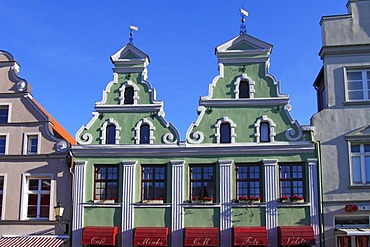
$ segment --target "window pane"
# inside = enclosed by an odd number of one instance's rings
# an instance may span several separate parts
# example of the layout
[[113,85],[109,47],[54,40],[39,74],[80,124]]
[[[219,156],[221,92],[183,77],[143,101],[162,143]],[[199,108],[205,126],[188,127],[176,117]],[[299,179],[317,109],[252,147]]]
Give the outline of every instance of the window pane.
[[239,98],[249,98],[250,96],[249,89],[249,85],[248,81],[242,80],[241,82],[240,80],[239,91]]
[[4,136],[0,136],[0,155],[1,155],[5,154],[6,146],[6,137]]
[[150,142],[150,128],[148,124],[143,124],[142,126],[141,124],[140,131],[140,144],[149,144]]
[[365,144],[364,147],[365,152],[370,152],[370,144]]
[[30,154],[37,154],[38,144],[38,137],[36,136],[29,136],[28,138],[28,142],[27,153]]
[[111,124],[112,125],[108,125],[106,131],[106,144],[115,144],[116,142],[116,126]]
[[42,179],[41,186],[41,190],[51,191],[50,190],[51,184],[51,180],[49,179]]
[[362,183],[361,174],[361,170],[360,157],[352,157],[352,179],[353,183]]
[[352,153],[359,152],[360,152],[360,145],[351,145],[351,151]]
[[125,88],[124,97],[124,104],[133,104],[134,102],[134,98],[133,100],[134,94],[134,90],[132,86],[128,86]]
[[350,80],[362,80],[362,75],[361,71],[356,71],[358,72],[347,72],[347,79]]
[[8,106],[0,106],[0,123],[7,123],[8,121]]
[[352,91],[352,90],[357,91],[359,90],[362,91],[363,87],[362,81],[350,81],[352,82],[348,82],[348,89]]
[[4,186],[4,177],[0,177],[0,194],[4,193],[3,192]]
[[48,218],[49,216],[49,206],[41,206],[40,209],[40,217],[44,218]]
[[40,189],[38,187],[39,183],[39,179],[29,179],[29,190],[36,190]]
[[48,194],[44,194],[42,195],[41,196],[41,205],[45,206],[46,204],[46,206],[50,204],[50,195]]
[[363,92],[361,91],[351,91],[347,93],[349,94],[348,95],[349,99],[353,100],[357,100],[364,99]]
[[220,141],[222,143],[231,143],[231,133],[230,124],[226,123],[222,123],[220,129],[221,136]]
[[27,217],[32,218],[36,218],[37,216],[37,206],[28,206],[27,215]]
[[364,182],[369,183],[370,183],[370,157],[368,156],[366,157],[365,158],[365,167],[366,181]]
[[264,122],[262,122],[260,126],[260,141],[263,142],[268,142],[270,141],[269,136],[269,129],[270,127],[268,123]]

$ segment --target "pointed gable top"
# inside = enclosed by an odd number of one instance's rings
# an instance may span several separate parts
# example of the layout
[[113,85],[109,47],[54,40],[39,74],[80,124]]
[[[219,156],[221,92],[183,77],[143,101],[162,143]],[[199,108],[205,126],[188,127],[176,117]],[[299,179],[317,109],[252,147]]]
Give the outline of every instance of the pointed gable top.
[[219,59],[231,58],[234,60],[241,56],[244,58],[247,57],[268,57],[272,50],[272,45],[246,34],[240,34],[240,35],[222,44],[215,49],[215,53]]
[[150,60],[148,55],[143,52],[131,43],[127,43],[127,44],[114,54],[110,57],[112,62],[115,64],[122,64],[143,63],[145,66],[149,64]]

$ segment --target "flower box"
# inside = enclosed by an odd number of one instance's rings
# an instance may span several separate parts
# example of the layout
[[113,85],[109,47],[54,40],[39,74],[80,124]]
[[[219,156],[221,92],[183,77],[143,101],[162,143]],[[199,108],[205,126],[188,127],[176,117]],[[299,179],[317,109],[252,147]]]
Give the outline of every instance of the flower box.
[[214,202],[211,200],[192,200],[191,203],[194,204],[211,204]]
[[96,200],[92,201],[95,203],[102,204],[111,204],[115,203],[115,200],[113,199],[109,199],[111,200]]
[[298,199],[292,200],[291,198],[291,202],[294,203],[304,203],[304,199],[300,199],[296,200]]
[[153,200],[143,200],[143,203],[146,204],[163,204],[164,201],[160,199],[155,199]]

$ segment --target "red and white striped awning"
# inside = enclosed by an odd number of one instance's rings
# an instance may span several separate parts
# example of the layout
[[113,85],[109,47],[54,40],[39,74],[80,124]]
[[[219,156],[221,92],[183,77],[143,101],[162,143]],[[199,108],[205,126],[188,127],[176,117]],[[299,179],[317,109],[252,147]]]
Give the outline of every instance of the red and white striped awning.
[[0,237],[0,246],[3,247],[45,247],[43,246],[52,247],[59,247],[62,243],[68,239],[68,237],[60,236],[51,236],[41,235],[34,236],[30,235],[14,236],[6,236],[4,235]]

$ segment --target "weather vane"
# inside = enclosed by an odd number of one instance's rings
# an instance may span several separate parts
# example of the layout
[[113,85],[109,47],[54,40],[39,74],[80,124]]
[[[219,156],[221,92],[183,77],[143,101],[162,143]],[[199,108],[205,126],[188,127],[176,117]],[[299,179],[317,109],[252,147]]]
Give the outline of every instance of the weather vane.
[[129,27],[130,33],[130,37],[129,40],[131,44],[133,40],[133,31],[139,31],[139,28],[137,26],[131,25]]
[[240,8],[241,18],[242,16],[241,21],[240,30],[240,34],[246,34],[247,30],[246,32],[245,17],[249,16],[249,13],[245,10],[242,8]]

